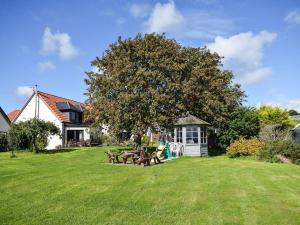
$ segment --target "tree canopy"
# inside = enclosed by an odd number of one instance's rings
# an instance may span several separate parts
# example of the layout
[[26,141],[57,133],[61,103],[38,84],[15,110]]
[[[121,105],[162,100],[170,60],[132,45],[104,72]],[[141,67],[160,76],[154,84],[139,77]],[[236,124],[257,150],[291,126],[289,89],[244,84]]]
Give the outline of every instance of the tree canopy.
[[241,137],[248,139],[256,136],[259,134],[260,126],[259,119],[259,115],[256,109],[255,108],[247,107],[238,107],[237,109],[230,114],[228,121],[228,128],[224,131],[222,133],[220,138],[222,142],[224,145],[228,145]]
[[295,125],[293,121],[290,119],[289,114],[288,112],[284,110],[279,107],[267,106],[268,105],[264,106],[263,106],[258,109],[261,126],[269,125],[284,126],[293,126]]
[[123,130],[140,137],[145,133],[147,129],[170,128],[178,118],[187,112],[206,120],[216,127],[224,128],[227,117],[237,106],[241,105],[244,95],[239,86],[232,83],[233,76],[230,71],[222,70],[221,57],[205,48],[197,48],[183,47],[173,39],[167,39],[164,35],[152,34],[139,35],[135,37],[126,39],[119,38],[117,42],[110,45],[101,58],[98,57],[91,63],[99,72],[88,72],[85,81],[87,85],[88,107],[87,119],[99,125],[104,124],[109,125],[110,131],[118,136]]
[[288,111],[289,115],[291,116],[300,115],[300,113],[297,111],[293,109],[292,109]]

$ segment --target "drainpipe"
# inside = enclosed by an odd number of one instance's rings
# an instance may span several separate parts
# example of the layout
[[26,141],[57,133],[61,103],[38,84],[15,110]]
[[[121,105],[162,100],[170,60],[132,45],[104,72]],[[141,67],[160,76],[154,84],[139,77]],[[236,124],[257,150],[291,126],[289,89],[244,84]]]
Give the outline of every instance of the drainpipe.
[[37,86],[36,84],[34,88],[35,100],[35,118],[38,118],[39,117],[38,112],[39,111],[38,106],[38,101],[37,90]]

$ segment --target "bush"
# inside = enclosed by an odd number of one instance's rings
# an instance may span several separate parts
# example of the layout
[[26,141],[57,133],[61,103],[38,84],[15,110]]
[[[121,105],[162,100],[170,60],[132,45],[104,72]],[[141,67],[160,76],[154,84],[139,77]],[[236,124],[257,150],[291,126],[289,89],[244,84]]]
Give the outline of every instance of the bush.
[[275,141],[286,140],[291,140],[291,127],[284,126],[280,125],[268,125],[261,127],[261,129],[259,135],[259,139],[267,143]]
[[105,145],[110,146],[108,145],[118,144],[118,142],[116,138],[112,136],[102,133],[100,133],[99,136],[99,144],[101,145]]
[[151,153],[155,152],[157,148],[156,146],[144,146],[144,150],[145,148],[146,152]]
[[130,147],[134,145],[134,142],[130,139],[126,140],[125,140],[121,143],[119,144],[122,146],[126,147]]
[[255,155],[259,152],[260,152],[264,145],[265,144],[258,139],[256,138],[249,139],[241,138],[232,143],[230,145],[226,150],[229,157],[233,157],[246,156]]
[[10,149],[24,149],[29,148],[35,152],[39,150],[45,149],[47,145],[48,137],[51,135],[60,135],[60,129],[56,125],[51,122],[47,122],[39,119],[34,118],[27,121],[16,123],[18,124],[13,124],[8,132],[8,140]]
[[277,162],[278,160],[276,156],[281,155],[289,159],[294,163],[297,164],[300,160],[300,145],[293,142],[294,141],[288,140],[285,140],[281,141],[274,141],[267,144],[266,144],[264,148],[262,148],[258,155],[260,160],[264,160],[270,162]]
[[0,151],[7,151],[8,147],[8,142],[7,135],[5,134],[0,134]]
[[146,135],[145,134],[142,138],[142,146],[148,146],[150,142],[150,137]]

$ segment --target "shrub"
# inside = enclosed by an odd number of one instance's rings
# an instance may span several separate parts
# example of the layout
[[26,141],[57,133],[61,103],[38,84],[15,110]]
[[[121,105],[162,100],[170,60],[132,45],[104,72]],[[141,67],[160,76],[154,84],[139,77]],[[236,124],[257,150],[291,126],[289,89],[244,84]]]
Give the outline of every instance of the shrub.
[[134,142],[130,139],[126,140],[125,140],[121,143],[120,144],[120,145],[125,147],[129,147],[134,145]]
[[110,146],[108,145],[118,144],[118,142],[115,137],[102,133],[100,133],[99,138],[99,144],[101,145],[105,145]]
[[266,125],[262,127],[261,128],[259,135],[259,139],[267,143],[275,141],[286,140],[291,140],[291,128],[286,126],[278,125]]
[[150,142],[150,137],[146,135],[145,134],[142,138],[142,145],[144,146],[148,146]]
[[151,153],[155,152],[157,148],[156,146],[144,146],[144,150],[145,148],[146,152]]
[[266,144],[264,148],[262,148],[258,155],[260,160],[265,160],[271,162],[276,162],[278,161],[276,155],[281,155],[285,157],[290,159],[292,162],[297,164],[300,160],[300,145],[293,142],[294,141],[288,140],[284,140],[282,141],[274,141],[267,144]]
[[234,157],[245,156],[256,155],[263,147],[264,145],[265,144],[258,139],[256,138],[249,139],[241,138],[232,143],[230,145],[226,150],[229,157]]
[[39,150],[45,149],[47,145],[48,137],[51,135],[60,135],[60,129],[56,125],[51,122],[47,122],[39,119],[30,119],[30,120],[12,125],[8,133],[8,137],[9,147],[12,149],[24,149],[30,147],[35,153]]
[[0,134],[0,151],[7,151],[8,147],[8,142],[7,135],[5,134]]
[[294,164],[299,165],[300,165],[300,159],[296,159],[298,160],[295,160]]

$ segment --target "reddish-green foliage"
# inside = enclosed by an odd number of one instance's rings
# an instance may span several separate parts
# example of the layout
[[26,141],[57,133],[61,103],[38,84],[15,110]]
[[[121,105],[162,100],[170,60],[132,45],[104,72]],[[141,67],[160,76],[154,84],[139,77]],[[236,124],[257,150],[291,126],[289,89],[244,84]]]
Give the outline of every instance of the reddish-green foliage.
[[259,154],[257,153],[260,152],[264,146],[264,143],[258,139],[256,138],[249,139],[241,138],[231,144],[226,150],[227,150],[227,155],[230,157],[232,157],[247,156]]

